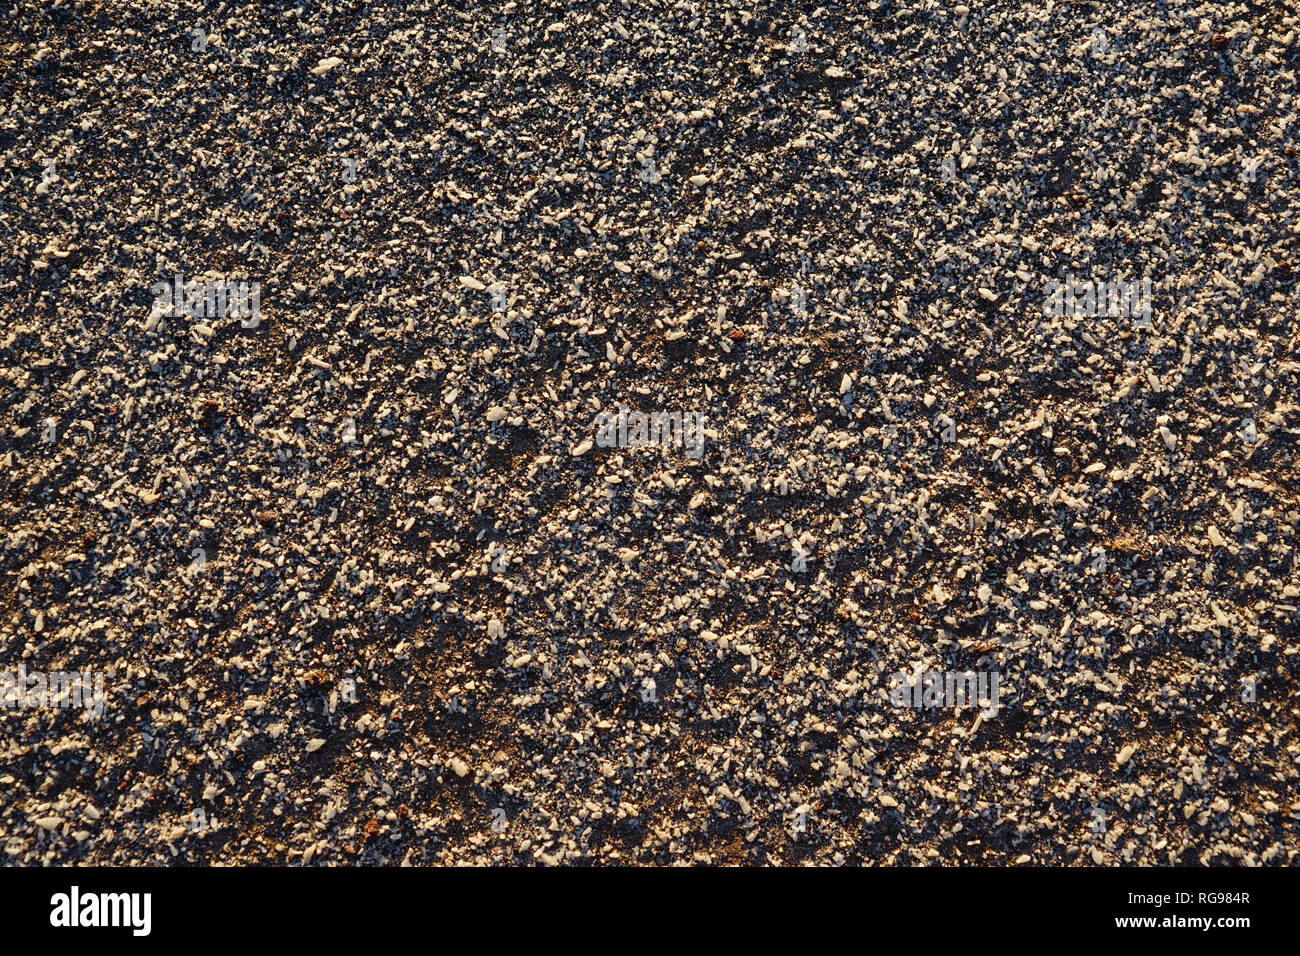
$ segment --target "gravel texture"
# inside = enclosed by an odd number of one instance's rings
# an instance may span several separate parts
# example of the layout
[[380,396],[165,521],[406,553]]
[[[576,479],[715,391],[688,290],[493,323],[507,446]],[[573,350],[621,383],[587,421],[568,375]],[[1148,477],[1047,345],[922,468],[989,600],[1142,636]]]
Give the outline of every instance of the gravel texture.
[[[0,669],[102,674],[104,714],[30,701],[0,711],[0,860],[6,863],[545,864],[1290,864],[1300,849],[1297,523],[1300,16],[1290,2],[976,3],[319,3],[19,2],[0,23]],[[910,707],[891,699],[891,675],[920,671],[997,673],[999,707]],[[1045,311],[1048,284],[1069,278],[1151,282],[1150,318]],[[665,443],[607,448],[593,423],[620,408],[702,417],[702,455]],[[257,320],[184,314],[153,288],[181,279],[258,283]]]

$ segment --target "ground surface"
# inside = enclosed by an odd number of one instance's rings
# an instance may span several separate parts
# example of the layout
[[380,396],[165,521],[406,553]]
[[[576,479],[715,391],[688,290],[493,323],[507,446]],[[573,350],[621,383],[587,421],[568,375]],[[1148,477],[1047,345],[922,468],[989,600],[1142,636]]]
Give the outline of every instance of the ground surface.
[[[1300,18],[1286,2],[723,4],[19,3],[0,27],[0,669],[104,673],[104,716],[51,706],[0,711],[0,861],[12,863],[814,863],[1289,864],[1299,849],[1296,548],[1300,362],[1296,355]],[[705,451],[592,447],[595,415],[618,407],[703,413]],[[158,311],[151,285],[178,274],[260,282],[260,324]],[[1069,276],[1152,281],[1151,326],[1127,317],[1044,314],[1047,285]],[[915,669],[999,673],[999,712],[894,705],[890,676]]]

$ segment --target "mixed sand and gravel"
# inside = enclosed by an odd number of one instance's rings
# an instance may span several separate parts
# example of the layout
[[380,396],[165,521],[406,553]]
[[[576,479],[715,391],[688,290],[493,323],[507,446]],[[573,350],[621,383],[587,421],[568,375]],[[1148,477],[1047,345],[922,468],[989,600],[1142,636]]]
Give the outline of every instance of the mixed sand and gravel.
[[[0,668],[25,679],[0,709],[0,862],[11,864],[1293,864],[1300,848],[1297,523],[1300,14],[1290,2],[701,3],[19,2],[0,23]],[[1150,283],[1145,316],[1090,303],[1048,308],[1051,283]],[[927,697],[926,673],[997,677],[995,701]],[[69,672],[103,680],[99,708],[40,690]],[[203,296],[244,286],[243,312]],[[663,413],[645,442],[635,416]]]

